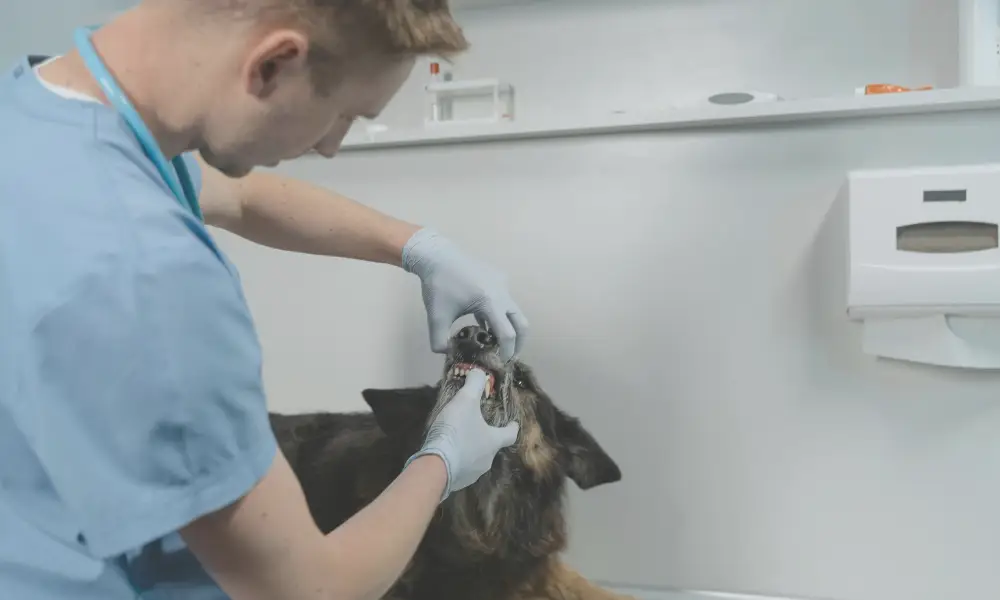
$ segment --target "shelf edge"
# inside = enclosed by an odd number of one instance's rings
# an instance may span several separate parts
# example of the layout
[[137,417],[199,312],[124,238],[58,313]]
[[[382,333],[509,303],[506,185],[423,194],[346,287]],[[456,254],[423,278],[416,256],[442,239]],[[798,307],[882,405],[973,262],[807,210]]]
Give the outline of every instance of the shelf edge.
[[354,152],[393,148],[538,139],[736,126],[758,124],[772,124],[839,119],[968,111],[1000,108],[1000,87],[978,88],[961,88],[851,97],[834,97],[727,106],[706,106],[632,115],[621,114],[543,125],[520,122],[481,126],[443,125],[431,131],[420,129],[389,131],[372,140],[360,139],[364,135],[348,136],[340,152]]

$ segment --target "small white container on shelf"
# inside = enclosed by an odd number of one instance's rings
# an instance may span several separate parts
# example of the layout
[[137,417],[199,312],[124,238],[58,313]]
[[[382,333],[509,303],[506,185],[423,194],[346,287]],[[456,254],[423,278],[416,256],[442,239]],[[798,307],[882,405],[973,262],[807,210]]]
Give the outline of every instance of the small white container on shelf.
[[509,122],[514,120],[514,109],[515,103],[513,86],[492,78],[469,80],[433,81],[425,86],[426,101],[425,125],[432,127],[453,124],[484,124]]
[[1000,29],[1000,0],[959,0],[959,85],[964,87],[981,86],[1000,86]]

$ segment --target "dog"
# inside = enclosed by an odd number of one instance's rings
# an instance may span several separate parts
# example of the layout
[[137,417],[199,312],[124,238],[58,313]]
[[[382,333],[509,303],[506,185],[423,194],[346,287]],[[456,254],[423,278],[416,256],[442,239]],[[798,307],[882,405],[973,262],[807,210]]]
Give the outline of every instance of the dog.
[[376,498],[401,471],[406,460],[420,448],[429,425],[462,386],[466,375],[474,366],[488,373],[481,406],[485,421],[501,427],[515,420],[521,425],[516,443],[498,452],[491,470],[470,486],[450,495],[439,507],[413,559],[385,598],[391,600],[616,600],[625,598],[590,583],[558,558],[568,544],[563,499],[568,479],[584,490],[621,480],[620,468],[578,421],[554,405],[529,366],[518,360],[505,364],[500,357],[496,338],[486,327],[463,327],[450,340],[442,379],[437,384],[399,389],[364,389],[362,395],[371,413],[314,413],[294,415],[271,413],[271,423],[280,447],[301,482],[312,517],[325,534],[336,528]]

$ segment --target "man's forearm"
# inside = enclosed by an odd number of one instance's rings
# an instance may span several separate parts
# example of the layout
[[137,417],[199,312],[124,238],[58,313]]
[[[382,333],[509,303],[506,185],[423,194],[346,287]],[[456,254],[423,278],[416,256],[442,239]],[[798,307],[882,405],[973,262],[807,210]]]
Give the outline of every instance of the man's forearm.
[[325,537],[319,532],[308,510],[302,490],[284,456],[279,454],[273,467],[256,487],[234,505],[199,519],[185,528],[182,535],[190,548],[227,594],[235,600],[374,600],[382,597],[403,572],[423,537],[447,484],[447,473],[445,463],[436,456],[423,457],[414,461],[377,499]]
[[394,218],[326,189],[303,181],[268,173],[254,173],[235,183],[239,201],[239,214],[221,225],[239,236],[266,246],[296,252],[356,259],[400,266],[403,246],[420,227]]
[[373,502],[327,536],[334,557],[332,563],[340,565],[350,565],[351,575],[344,583],[363,582],[364,588],[340,589],[341,597],[374,600],[382,597],[400,577],[419,545],[440,500],[447,481],[447,472],[443,461],[436,456],[426,456],[417,459]]

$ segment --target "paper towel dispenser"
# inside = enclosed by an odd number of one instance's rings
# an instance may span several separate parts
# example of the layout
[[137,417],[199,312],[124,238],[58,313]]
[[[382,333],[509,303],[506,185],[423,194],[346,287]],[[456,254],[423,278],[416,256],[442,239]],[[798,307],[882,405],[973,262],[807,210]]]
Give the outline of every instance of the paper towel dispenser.
[[945,167],[855,171],[848,175],[849,251],[848,316],[863,323],[863,351],[877,356],[954,367],[979,368],[1000,368],[1000,248],[998,230],[1000,223],[1000,164]]

